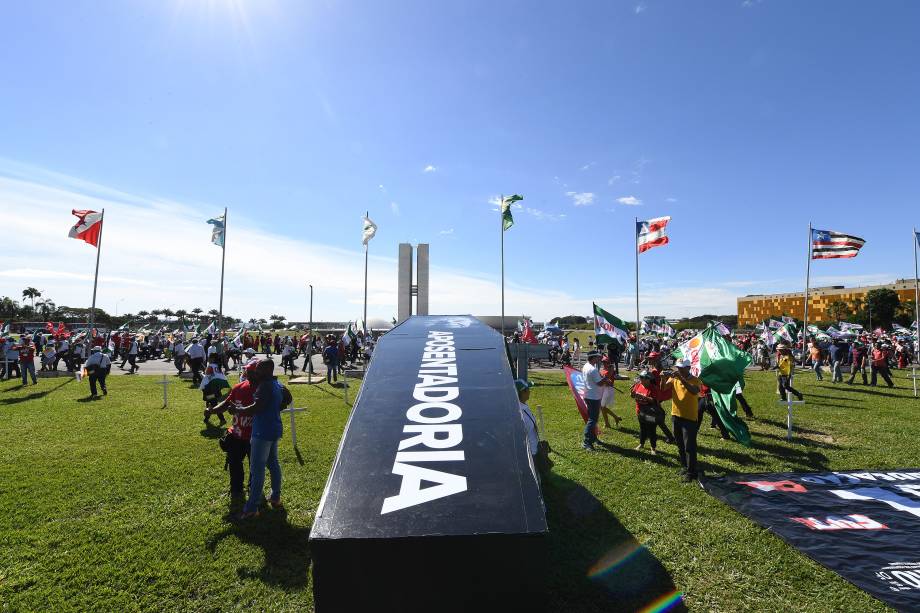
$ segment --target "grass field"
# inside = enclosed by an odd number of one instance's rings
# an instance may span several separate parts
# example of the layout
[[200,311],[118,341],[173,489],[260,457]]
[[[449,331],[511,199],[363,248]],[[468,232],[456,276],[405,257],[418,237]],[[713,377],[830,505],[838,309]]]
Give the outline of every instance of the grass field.
[[[160,611],[165,610],[311,610],[309,530],[349,410],[340,390],[325,386],[291,386],[296,405],[310,408],[297,417],[299,456],[292,448],[287,430],[281,447],[286,513],[268,512],[257,522],[237,525],[228,521],[227,479],[214,428],[203,427],[199,392],[178,381],[172,387],[170,408],[160,409],[162,393],[153,376],[114,376],[107,399],[86,402],[87,384],[64,378],[41,380],[37,387],[20,388],[14,380],[0,386],[0,610]],[[616,400],[625,428],[603,433],[612,450],[587,455],[580,448],[581,423],[560,373],[537,373],[531,405],[542,404],[555,467],[544,487],[551,532],[550,611],[636,610],[681,591],[688,609],[699,611],[881,611],[887,608],[690,484],[678,481],[675,448],[662,444],[658,458],[633,450],[639,427],[623,393]],[[917,467],[920,426],[912,416],[920,404],[911,395],[904,372],[896,372],[898,390],[816,383],[810,371],[795,378],[810,402],[797,412],[797,436],[791,445],[784,438],[784,409],[776,404],[773,375],[751,372],[746,393],[758,417],[750,423],[755,443],[751,449],[720,440],[713,429],[702,429],[700,457],[706,472],[735,472]]]

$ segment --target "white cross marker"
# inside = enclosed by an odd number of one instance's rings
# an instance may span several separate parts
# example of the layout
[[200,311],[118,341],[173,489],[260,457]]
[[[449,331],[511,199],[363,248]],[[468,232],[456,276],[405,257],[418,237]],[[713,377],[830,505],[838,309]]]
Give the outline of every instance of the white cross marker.
[[787,391],[787,399],[776,401],[780,404],[785,404],[787,407],[787,440],[792,441],[792,431],[793,409],[793,404],[804,404],[805,400],[791,401],[792,396]]
[[163,374],[162,377],[162,381],[155,383],[163,386],[163,403],[164,403],[162,408],[167,408],[168,404],[167,389],[168,385],[173,381],[167,380],[167,375]]
[[283,413],[289,413],[290,417],[290,428],[292,440],[293,447],[296,448],[297,446],[296,435],[295,416],[295,412],[302,412],[308,410],[305,408],[288,408],[281,411]]

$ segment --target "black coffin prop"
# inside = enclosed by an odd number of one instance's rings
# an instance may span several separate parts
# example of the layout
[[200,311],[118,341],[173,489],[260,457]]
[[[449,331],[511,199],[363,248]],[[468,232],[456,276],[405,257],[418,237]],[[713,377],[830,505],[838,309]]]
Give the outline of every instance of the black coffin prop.
[[387,333],[378,344],[346,428],[313,525],[310,538],[315,606],[322,613],[330,611],[444,611],[539,608],[543,596],[544,540],[547,528],[542,498],[530,457],[509,364],[500,334],[470,316],[414,316]]

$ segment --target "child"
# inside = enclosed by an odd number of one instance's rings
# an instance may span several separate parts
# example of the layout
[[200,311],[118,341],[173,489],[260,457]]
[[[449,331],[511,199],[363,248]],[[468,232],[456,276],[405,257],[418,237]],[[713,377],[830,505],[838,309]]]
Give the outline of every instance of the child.
[[[199,388],[203,393],[203,399],[206,405],[204,413],[204,423],[209,425],[209,418],[213,408],[222,402],[230,387],[225,375],[213,363],[208,365],[206,371]],[[221,426],[225,425],[226,421],[222,412],[218,412],[219,424]]]
[[622,420],[622,419],[613,412],[615,404],[615,374],[613,369],[610,364],[608,357],[605,356],[602,360],[601,376],[610,384],[604,387],[601,402],[601,411],[605,424],[606,428],[610,429],[611,427],[608,417],[612,417],[617,428]]

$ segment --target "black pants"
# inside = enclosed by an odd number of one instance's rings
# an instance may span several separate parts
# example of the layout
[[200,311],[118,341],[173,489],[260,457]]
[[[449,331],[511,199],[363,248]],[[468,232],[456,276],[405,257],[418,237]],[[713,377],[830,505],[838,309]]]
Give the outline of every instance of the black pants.
[[676,437],[676,442],[678,449],[681,464],[691,478],[697,478],[697,445],[698,423],[695,421],[686,419],[676,416],[672,416],[672,423]]
[[738,403],[743,410],[746,416],[750,418],[754,416],[751,408],[743,395],[739,393],[735,396]]
[[880,375],[889,387],[894,387],[890,374],[890,368],[886,365],[881,366],[871,366],[871,385],[876,387],[877,381],[877,376]]
[[787,392],[790,392],[801,400],[803,397],[801,393],[791,387],[790,378],[788,375],[778,375],[778,388],[780,396],[784,402],[787,398]]
[[248,456],[250,452],[250,442],[241,440],[231,435],[227,440],[232,442],[227,455],[226,461],[230,476],[230,490],[231,496],[240,496],[244,495],[244,461]]
[[136,360],[137,356],[134,354],[130,354],[127,356],[127,360],[131,367],[131,371],[133,372],[137,370],[138,370],[138,368],[136,364]]
[[644,445],[646,440],[649,440],[652,449],[656,449],[657,445],[657,429],[658,425],[657,423],[644,421],[641,415],[639,416],[640,436],[640,445]]
[[721,436],[725,439],[729,438],[729,434],[720,417],[710,397],[701,397],[698,402],[698,418],[697,422],[699,427],[702,423],[705,414],[709,413],[711,417],[711,426],[717,427],[720,431]]
[[199,384],[202,380],[201,369],[202,371],[203,358],[190,358],[190,364],[192,372],[192,380],[195,385]]
[[103,369],[99,369],[103,372],[89,374],[89,384],[91,395],[96,396],[97,394],[97,381],[103,393],[107,393],[106,380],[106,374]]
[[20,378],[21,376],[21,372],[19,364],[18,359],[16,360],[11,360],[7,362],[8,367],[5,373],[4,372],[4,377],[9,380],[13,377]]

